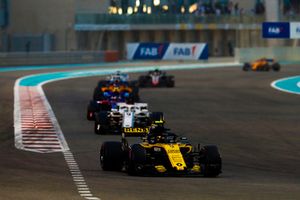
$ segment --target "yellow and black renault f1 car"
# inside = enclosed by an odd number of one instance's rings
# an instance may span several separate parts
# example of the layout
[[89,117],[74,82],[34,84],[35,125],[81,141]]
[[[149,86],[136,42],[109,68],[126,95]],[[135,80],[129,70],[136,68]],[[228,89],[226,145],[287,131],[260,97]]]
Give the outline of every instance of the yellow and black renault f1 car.
[[[112,141],[103,143],[100,152],[100,163],[103,170],[125,171],[130,175],[181,175],[201,175],[209,177],[216,177],[221,173],[222,167],[222,161],[217,146],[213,145],[207,145],[200,148],[200,145],[194,147],[183,137],[179,137],[175,134],[170,132],[162,126],[158,126],[154,129],[148,128],[124,128],[121,142]],[[126,137],[130,136],[142,136],[142,143],[133,144],[129,145]]]
[[271,68],[274,71],[280,71],[280,64],[273,59],[262,58],[250,63],[245,63],[243,67],[243,70],[246,71],[269,71]]

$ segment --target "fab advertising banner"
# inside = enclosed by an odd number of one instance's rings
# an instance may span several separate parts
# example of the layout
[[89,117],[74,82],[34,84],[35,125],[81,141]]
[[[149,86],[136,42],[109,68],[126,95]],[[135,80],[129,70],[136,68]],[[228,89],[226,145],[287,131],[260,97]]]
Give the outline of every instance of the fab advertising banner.
[[127,43],[127,59],[130,60],[198,60],[202,59],[204,60],[208,59],[208,47],[206,43]]

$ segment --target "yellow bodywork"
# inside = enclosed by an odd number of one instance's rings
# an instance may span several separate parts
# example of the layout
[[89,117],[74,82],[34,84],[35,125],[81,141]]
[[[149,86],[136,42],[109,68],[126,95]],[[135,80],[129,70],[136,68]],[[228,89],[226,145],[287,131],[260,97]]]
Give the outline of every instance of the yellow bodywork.
[[[188,168],[181,153],[180,148],[184,147],[188,147],[190,152],[192,151],[192,147],[190,145],[177,143],[171,144],[159,143],[153,144],[145,143],[140,144],[145,148],[152,148],[157,149],[157,151],[161,149],[164,149],[167,154],[172,167],[178,171],[182,171]],[[155,166],[158,172],[165,172],[166,170],[165,168],[160,165],[159,166]]]
[[159,165],[155,166],[156,170],[161,173],[163,173],[167,171],[165,167],[162,165]]

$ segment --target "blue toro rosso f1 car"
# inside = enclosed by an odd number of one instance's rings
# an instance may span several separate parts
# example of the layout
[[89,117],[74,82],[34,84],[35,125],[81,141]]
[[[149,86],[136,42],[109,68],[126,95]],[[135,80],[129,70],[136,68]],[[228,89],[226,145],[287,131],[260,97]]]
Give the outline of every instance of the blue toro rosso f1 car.
[[115,107],[116,103],[121,102],[131,103],[140,101],[139,100],[139,90],[135,82],[128,82],[126,81],[128,80],[123,77],[122,79],[121,76],[117,75],[113,75],[107,79],[110,79],[108,80],[101,80],[99,81],[97,86],[94,90],[93,98],[89,103],[87,109],[87,119],[90,120],[94,120],[95,118],[95,112],[98,112],[102,110],[107,111]]

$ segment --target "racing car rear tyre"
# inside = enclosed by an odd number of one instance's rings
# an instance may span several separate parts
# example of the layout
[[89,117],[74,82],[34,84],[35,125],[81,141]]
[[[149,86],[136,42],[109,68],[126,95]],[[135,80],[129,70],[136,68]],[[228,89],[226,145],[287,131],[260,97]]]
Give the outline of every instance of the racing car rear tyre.
[[100,112],[95,115],[97,115],[96,117],[94,129],[95,133],[98,134],[102,135],[105,134],[108,128],[107,125],[108,127],[108,121],[107,112],[105,111],[100,111]]
[[92,121],[95,119],[94,116],[94,112],[89,109],[88,108],[87,115],[87,120]]
[[218,150],[217,146],[213,145],[207,145],[203,147],[200,152],[200,159],[199,163],[204,165],[204,176],[209,177],[214,177],[218,176],[221,172],[222,166],[222,162],[220,154]]
[[103,92],[101,91],[101,87],[96,87],[94,90],[93,96],[93,100],[98,101],[103,100]]
[[100,164],[102,169],[106,171],[118,171],[122,170],[124,159],[122,147],[122,143],[121,142],[117,142],[111,141],[113,142],[104,142],[101,147],[100,152]]
[[98,87],[97,85],[98,88],[105,87],[107,85],[108,81],[104,80],[100,80],[98,83]]
[[87,108],[87,120],[91,121],[94,120],[95,120],[95,116],[94,114],[97,110],[97,104],[96,104],[92,101],[91,100]]
[[146,161],[146,151],[141,145],[137,144],[133,144],[129,152],[129,157],[128,161],[127,172],[129,175],[136,176],[143,175],[144,169],[145,168],[143,168]]

